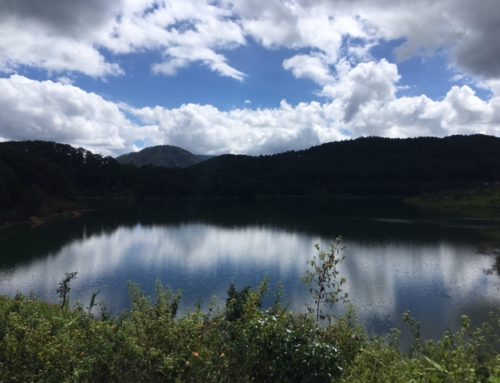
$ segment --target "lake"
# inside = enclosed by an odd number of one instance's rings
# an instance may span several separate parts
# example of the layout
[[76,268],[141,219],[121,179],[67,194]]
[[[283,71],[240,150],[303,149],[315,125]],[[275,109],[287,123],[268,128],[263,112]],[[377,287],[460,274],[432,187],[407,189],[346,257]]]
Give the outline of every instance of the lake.
[[[71,298],[87,305],[93,291],[100,290],[99,296],[111,312],[117,313],[129,307],[127,286],[130,280],[137,283],[149,294],[153,293],[156,279],[183,292],[182,311],[200,304],[205,308],[213,296],[222,305],[229,283],[235,283],[237,287],[256,286],[268,276],[272,290],[281,282],[285,292],[282,299],[292,310],[303,311],[311,300],[300,278],[307,268],[307,262],[316,252],[314,244],[319,243],[325,250],[338,235],[343,238],[345,260],[340,273],[347,278],[346,290],[361,322],[366,326],[371,334],[382,334],[392,327],[404,327],[401,316],[407,309],[421,322],[424,337],[432,337],[449,328],[456,328],[461,314],[468,314],[476,324],[487,319],[488,312],[500,307],[500,279],[493,267],[496,257],[477,252],[488,240],[488,234],[497,232],[499,222],[477,219],[436,217],[406,206],[393,199],[342,199],[332,200],[278,199],[253,202],[221,201],[208,203],[187,201],[167,204],[143,206],[118,206],[104,213],[93,213],[78,219],[60,221],[34,228],[18,227],[0,232],[0,294],[14,296],[17,292],[30,293],[47,300],[57,301],[56,289],[65,272],[78,271],[78,276],[72,283]],[[271,303],[274,298],[270,296],[266,302]]]

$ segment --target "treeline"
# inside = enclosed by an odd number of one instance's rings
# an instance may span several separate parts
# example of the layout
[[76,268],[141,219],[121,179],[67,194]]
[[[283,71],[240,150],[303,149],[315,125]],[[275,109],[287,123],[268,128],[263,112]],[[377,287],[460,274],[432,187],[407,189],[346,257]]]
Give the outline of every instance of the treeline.
[[[179,183],[176,171],[151,167],[138,169],[133,166],[121,165],[111,157],[104,157],[81,148],[74,148],[68,145],[51,142],[35,141],[24,141],[22,142],[8,142],[0,143],[0,223],[20,219],[39,214],[44,215],[77,208],[87,203],[81,201],[99,198],[141,198],[145,196],[160,196],[166,192],[167,196],[180,195],[180,193],[170,192],[171,186]],[[150,180],[154,181],[154,185],[149,185]]]
[[54,200],[70,200],[74,198],[71,184],[65,173],[58,164],[47,159],[42,156],[33,156],[14,143],[1,143],[0,148],[0,222],[26,215],[39,210],[43,206]]
[[[228,184],[224,190],[224,183],[232,183],[232,188],[258,194],[310,195],[319,193],[330,194],[385,195],[415,195],[424,192],[474,186],[500,181],[500,139],[488,136],[475,135],[473,136],[453,136],[441,139],[434,138],[393,139],[372,137],[324,144],[307,150],[287,152],[270,156],[251,157],[226,155],[209,160],[194,167],[205,183],[213,185],[215,192],[229,192],[231,187]],[[227,182],[217,182],[223,178]]]
[[84,149],[50,142],[33,141],[0,143],[0,221],[15,216],[33,214],[56,201],[75,201],[83,199],[104,198],[160,199],[174,197],[226,197],[249,198],[264,196],[389,195],[412,196],[426,192],[492,185],[500,181],[500,138],[475,135],[435,138],[393,139],[373,137],[325,144],[305,150],[265,156],[226,155],[213,158],[185,169],[170,169],[151,166],[136,167],[120,164],[112,158],[93,154]]

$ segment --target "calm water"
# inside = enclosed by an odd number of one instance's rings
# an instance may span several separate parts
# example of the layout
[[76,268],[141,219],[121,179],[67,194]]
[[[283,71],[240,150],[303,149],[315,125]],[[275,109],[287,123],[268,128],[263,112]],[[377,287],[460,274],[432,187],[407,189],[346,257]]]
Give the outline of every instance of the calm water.
[[304,311],[309,298],[300,278],[306,269],[306,261],[315,254],[314,243],[320,243],[325,249],[338,234],[344,238],[346,260],[341,269],[348,282],[346,288],[362,322],[374,333],[382,333],[395,326],[401,327],[402,312],[409,310],[422,322],[424,336],[433,336],[447,328],[455,328],[461,314],[469,314],[476,323],[485,320],[488,312],[500,306],[500,279],[497,273],[490,272],[495,260],[494,256],[478,254],[478,249],[485,241],[484,232],[494,232],[498,223],[478,220],[436,218],[424,215],[390,200],[342,200],[321,202],[306,200],[272,200],[251,204],[224,201],[209,205],[183,204],[137,208],[123,207],[107,213],[95,214],[79,219],[55,223],[34,229],[18,228],[0,232],[0,294],[14,295],[18,292],[29,293],[56,302],[56,288],[65,272],[78,271],[78,277],[72,284],[72,299],[87,303],[92,292],[100,289],[99,296],[115,314],[129,306],[127,283],[133,281],[141,285],[148,293],[152,293],[155,280],[159,279],[174,289],[183,289],[183,309],[209,302],[214,295],[222,303],[228,286],[232,281],[239,287],[256,286],[267,276],[272,286],[281,281],[286,292],[283,299],[292,309]]

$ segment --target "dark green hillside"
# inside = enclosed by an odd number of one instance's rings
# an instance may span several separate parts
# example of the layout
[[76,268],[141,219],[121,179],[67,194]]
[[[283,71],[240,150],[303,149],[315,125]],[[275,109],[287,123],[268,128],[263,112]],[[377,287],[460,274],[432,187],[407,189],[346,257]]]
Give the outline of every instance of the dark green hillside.
[[222,190],[222,184],[232,182],[234,187],[242,186],[257,193],[292,194],[348,194],[371,195],[375,194],[414,195],[422,192],[478,185],[500,181],[500,138],[476,135],[474,136],[455,136],[444,138],[389,139],[373,137],[325,144],[306,150],[258,157],[225,155],[215,158],[193,167],[203,180],[217,190]]
[[30,216],[45,216],[70,210],[78,210],[77,199],[83,197],[98,197],[122,195],[128,188],[127,184],[126,168],[121,166],[112,158],[94,154],[82,148],[74,148],[69,145],[40,141],[24,141],[0,143],[0,223],[25,219]]
[[40,141],[0,142],[0,223],[23,220],[31,216],[45,216],[70,210],[76,210],[84,204],[88,206],[95,199],[136,198],[151,197],[158,198],[185,195],[187,186],[184,180],[185,176],[179,176],[178,170],[163,169],[154,167],[144,167],[140,169],[133,166],[121,165],[112,158],[94,154],[82,148],[74,148],[69,145]]
[[159,145],[161,146],[148,147],[138,152],[128,153],[120,156],[115,159],[122,164],[131,164],[137,166],[151,165],[172,168],[184,168],[198,163],[210,158],[210,156],[196,155],[179,147],[168,145]]
[[185,197],[207,198],[218,197],[252,198],[258,196],[274,196],[385,195],[414,196],[426,192],[439,192],[444,190],[491,187],[500,181],[500,138],[476,135],[441,138],[391,139],[383,138],[364,138],[321,145],[307,150],[255,157],[239,155],[227,155],[216,157],[186,168],[122,165],[112,158],[93,154],[85,149],[49,142],[33,141],[0,143],[0,222],[37,215],[44,215],[53,210],[66,210],[68,202],[91,205],[95,199],[159,199]]
[[[104,157],[98,154],[94,154],[87,150],[82,148],[75,148],[69,145],[55,143],[42,141],[23,141],[21,142],[9,142],[0,144],[0,150],[8,149],[12,151],[16,151],[18,156],[23,158],[30,163],[44,163],[52,169],[63,174],[66,180],[66,187],[71,190],[74,196],[83,196],[100,195],[115,182],[114,176],[119,172],[120,166],[112,157]],[[24,180],[28,183],[34,181],[30,177]]]
[[26,217],[50,206],[65,204],[74,199],[74,190],[63,168],[52,162],[44,156],[36,156],[15,143],[1,143],[0,148],[0,223],[21,217]]

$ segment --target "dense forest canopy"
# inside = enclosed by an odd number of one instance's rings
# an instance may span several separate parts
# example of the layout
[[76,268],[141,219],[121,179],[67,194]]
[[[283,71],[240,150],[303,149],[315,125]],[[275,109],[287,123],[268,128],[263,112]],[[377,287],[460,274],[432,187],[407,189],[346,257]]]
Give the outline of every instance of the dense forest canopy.
[[130,198],[134,199],[184,197],[243,197],[295,195],[309,196],[328,195],[415,195],[425,192],[494,184],[500,181],[500,138],[481,135],[435,138],[394,139],[373,137],[323,144],[306,150],[261,156],[226,155],[216,157],[183,169],[171,169],[153,166],[122,165],[112,158],[94,154],[86,150],[52,142],[30,141],[0,143],[0,220],[4,221],[37,213],[41,209],[62,201],[81,204],[81,198]]

